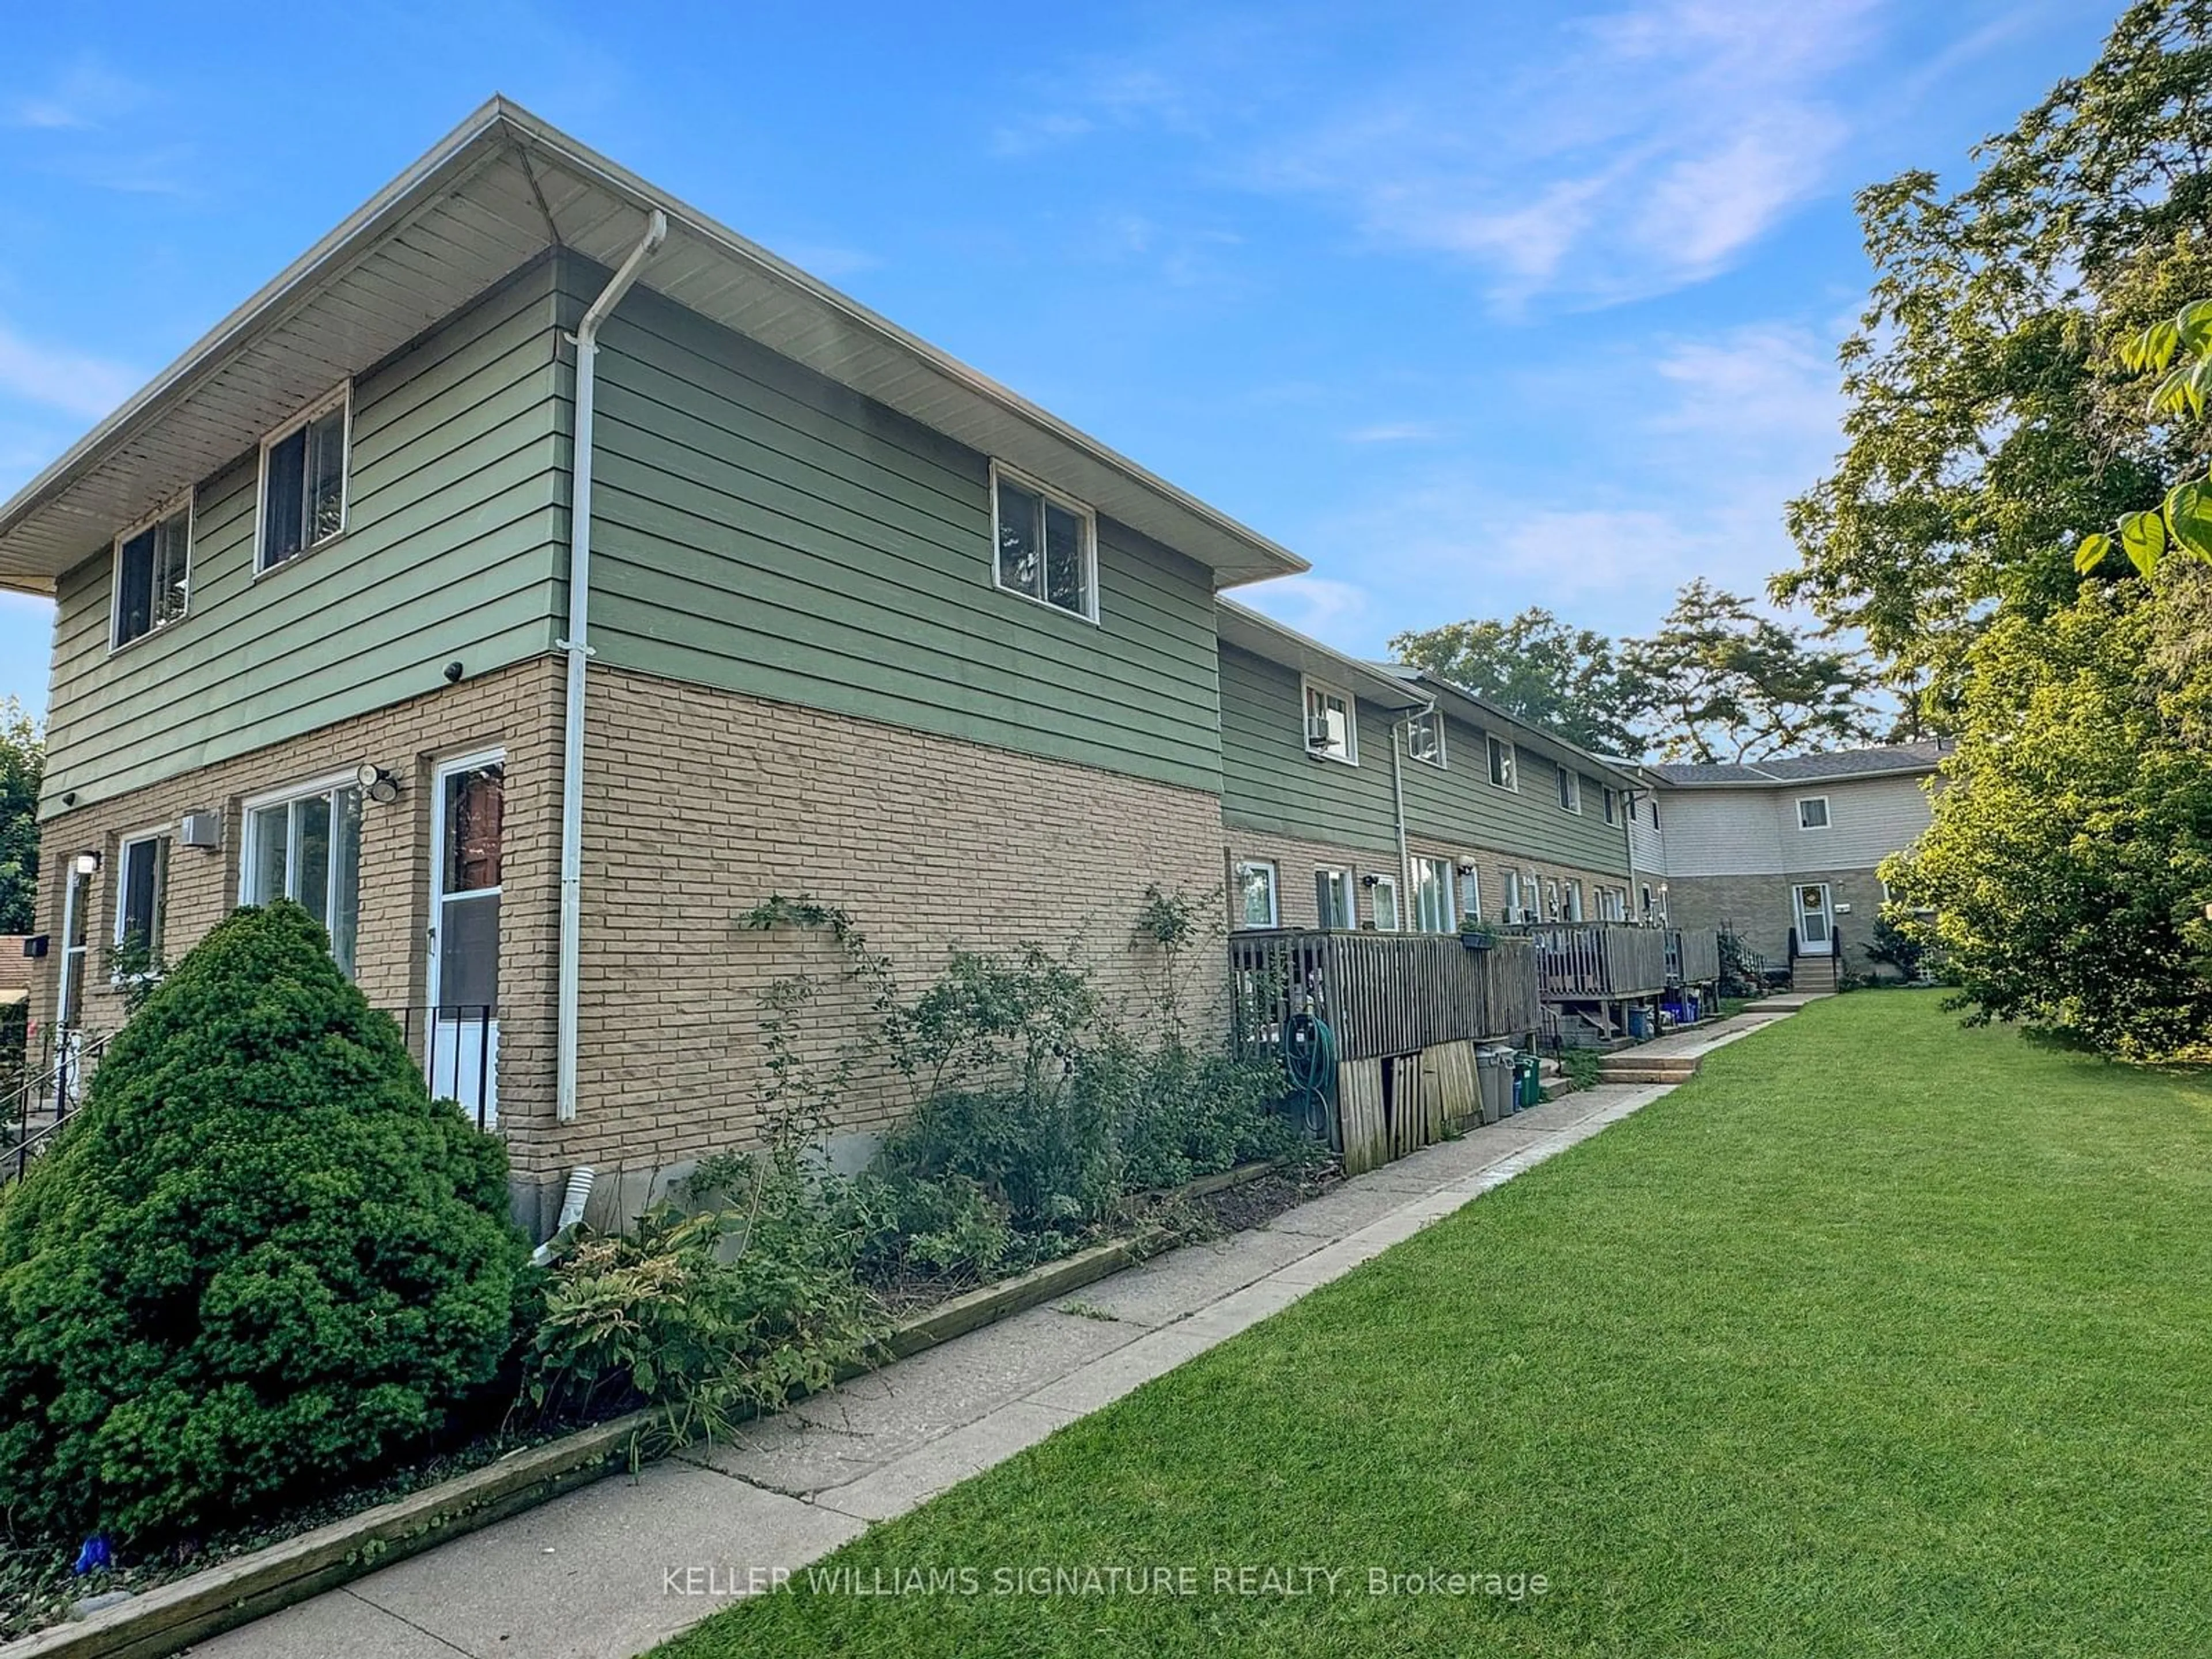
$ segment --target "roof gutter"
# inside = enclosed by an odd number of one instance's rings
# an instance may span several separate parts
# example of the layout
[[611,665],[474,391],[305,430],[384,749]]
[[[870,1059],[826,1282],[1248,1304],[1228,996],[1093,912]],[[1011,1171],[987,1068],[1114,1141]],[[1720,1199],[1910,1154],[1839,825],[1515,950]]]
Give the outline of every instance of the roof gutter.
[[572,339],[576,348],[567,636],[556,643],[566,658],[556,1032],[556,1116],[563,1122],[576,1115],[580,968],[580,897],[586,678],[592,651],[588,642],[596,349],[599,331],[666,238],[669,225],[664,212],[652,210],[645,233],[587,310]]

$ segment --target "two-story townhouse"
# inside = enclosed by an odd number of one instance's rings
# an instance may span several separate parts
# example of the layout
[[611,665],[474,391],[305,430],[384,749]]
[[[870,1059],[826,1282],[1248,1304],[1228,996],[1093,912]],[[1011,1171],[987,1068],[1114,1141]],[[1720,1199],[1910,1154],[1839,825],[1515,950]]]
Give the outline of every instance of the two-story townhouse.
[[[950,947],[1079,943],[1109,984],[1136,973],[1129,931],[1147,884],[1206,891],[1219,882],[1222,789],[1214,593],[1304,567],[1294,556],[507,102],[494,100],[0,507],[0,585],[56,596],[37,1018],[52,1030],[111,1027],[120,1016],[111,951],[141,943],[173,959],[234,906],[289,896],[325,922],[337,960],[375,1003],[403,1014],[434,1082],[507,1137],[522,1215],[542,1227],[565,1171],[584,1164],[641,1179],[759,1134],[761,994],[814,947],[740,921],[768,896],[811,893],[844,907],[904,975],[933,974]],[[889,1095],[859,1097],[845,1128],[879,1127]]]
[[1777,967],[1795,962],[1799,988],[1832,989],[1838,971],[1879,971],[1864,954],[1887,896],[1877,871],[1883,858],[1911,846],[1930,823],[1932,787],[1945,745],[1931,741],[1733,763],[1646,765],[1649,795],[1633,804],[1633,847],[1640,886],[1661,884],[1660,901],[1677,926],[1727,928]]
[[1498,921],[1626,918],[1630,884],[1625,808],[1635,776],[1494,708],[1440,678],[1400,665],[1368,663],[1334,650],[1232,600],[1218,602],[1225,853],[1231,924],[1452,932],[1464,917]]

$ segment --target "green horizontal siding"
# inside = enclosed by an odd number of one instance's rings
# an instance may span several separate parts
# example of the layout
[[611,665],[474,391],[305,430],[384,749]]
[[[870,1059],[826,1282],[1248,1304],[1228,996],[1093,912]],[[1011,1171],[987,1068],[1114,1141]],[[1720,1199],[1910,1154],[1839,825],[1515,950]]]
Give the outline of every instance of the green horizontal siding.
[[[592,636],[602,663],[1212,791],[1221,787],[1212,592],[1203,568],[1107,520],[1099,522],[1099,625],[1000,591],[993,582],[988,459],[639,288],[605,328],[598,360]],[[565,281],[572,310],[594,292],[599,273],[580,261]]]
[[1313,756],[1305,747],[1302,678],[1299,672],[1225,645],[1219,647],[1224,817],[1235,826],[1361,848],[1395,852],[1396,823],[1390,769],[1389,716],[1376,707],[1360,702],[1355,709],[1357,766]]
[[1626,823],[1604,823],[1601,781],[1592,775],[1582,777],[1582,812],[1571,812],[1559,806],[1557,767],[1552,761],[1525,748],[1516,749],[1517,790],[1504,789],[1489,782],[1486,732],[1447,716],[1443,768],[1407,759],[1404,767],[1408,828],[1413,836],[1473,845],[1610,873],[1628,870]]
[[[1358,766],[1315,757],[1304,749],[1302,677],[1298,671],[1224,645],[1220,649],[1224,820],[1235,826],[1385,852],[1395,848],[1389,711],[1363,702],[1357,706]],[[1625,823],[1604,823],[1600,781],[1584,778],[1583,813],[1570,813],[1558,806],[1556,771],[1552,762],[1525,750],[1517,751],[1521,788],[1506,790],[1488,782],[1486,738],[1481,729],[1447,717],[1443,768],[1407,758],[1401,762],[1408,832],[1414,837],[1541,859],[1604,872],[1625,872],[1628,866]]]
[[72,792],[82,805],[437,689],[444,664],[459,659],[475,674],[550,650],[565,551],[566,374],[557,359],[558,298],[550,261],[526,268],[355,384],[346,530],[339,538],[257,579],[253,570],[258,457],[249,453],[197,489],[188,614],[177,623],[111,654],[112,551],[103,544],[61,584],[51,702],[46,800]]

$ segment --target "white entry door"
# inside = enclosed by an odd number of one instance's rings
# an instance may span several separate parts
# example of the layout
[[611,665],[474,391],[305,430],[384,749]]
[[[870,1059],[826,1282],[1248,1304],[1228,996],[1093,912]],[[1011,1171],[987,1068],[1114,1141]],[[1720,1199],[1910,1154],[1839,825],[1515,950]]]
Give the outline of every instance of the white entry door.
[[1825,956],[1832,953],[1833,943],[1830,888],[1826,883],[1799,884],[1793,888],[1794,912],[1801,956]]
[[444,763],[434,772],[431,846],[431,922],[428,947],[428,1017],[425,1019],[425,1069],[433,1094],[457,1100],[470,1118],[488,1129],[496,1123],[498,969],[503,826],[503,756],[496,750]]

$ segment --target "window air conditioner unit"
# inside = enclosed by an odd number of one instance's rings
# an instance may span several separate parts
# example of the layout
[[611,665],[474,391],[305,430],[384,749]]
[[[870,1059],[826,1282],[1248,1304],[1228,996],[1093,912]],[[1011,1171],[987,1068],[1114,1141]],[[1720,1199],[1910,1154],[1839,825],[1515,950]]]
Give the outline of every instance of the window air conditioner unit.
[[1310,749],[1325,749],[1334,746],[1336,740],[1334,729],[1331,721],[1325,716],[1309,716],[1306,724],[1306,744]]

